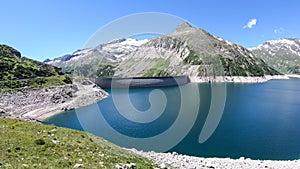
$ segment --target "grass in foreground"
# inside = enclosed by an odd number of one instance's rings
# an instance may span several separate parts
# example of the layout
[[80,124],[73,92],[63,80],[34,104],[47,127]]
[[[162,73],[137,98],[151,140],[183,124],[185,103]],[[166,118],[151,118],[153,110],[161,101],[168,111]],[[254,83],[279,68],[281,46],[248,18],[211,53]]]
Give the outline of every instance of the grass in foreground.
[[0,168],[73,168],[77,164],[83,164],[85,168],[114,168],[118,164],[136,163],[136,168],[154,168],[155,166],[151,161],[133,154],[117,146],[91,134],[75,130],[46,125],[7,118],[0,118],[1,139],[0,142]]

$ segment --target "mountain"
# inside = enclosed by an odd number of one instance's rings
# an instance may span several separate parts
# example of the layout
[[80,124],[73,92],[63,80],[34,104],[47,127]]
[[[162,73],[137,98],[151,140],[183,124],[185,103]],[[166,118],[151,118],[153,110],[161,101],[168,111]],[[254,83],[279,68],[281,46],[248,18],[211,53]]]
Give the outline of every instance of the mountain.
[[46,60],[45,63],[50,64],[54,66],[61,67],[63,71],[70,72],[77,75],[81,75],[90,77],[105,76],[113,76],[112,71],[118,64],[118,63],[122,61],[126,55],[135,50],[141,45],[147,42],[147,39],[139,41],[131,38],[123,39],[118,39],[108,43],[99,45],[97,47],[93,48],[84,49],[75,51],[73,54],[67,55],[57,58],[53,60]]
[[281,39],[268,41],[262,44],[255,48],[251,48],[250,50],[267,63],[274,68],[278,70],[283,73],[296,74],[300,74],[300,39],[292,38],[288,39]]
[[239,45],[209,34],[207,31],[193,27],[187,23],[183,23],[177,27],[176,32],[153,39],[140,41],[129,39],[123,39],[100,45],[92,49],[84,49],[74,53],[65,60],[65,56],[46,63],[61,67],[64,70],[91,77],[109,77],[114,76],[121,77],[144,76],[162,76],[189,75],[190,77],[217,76],[255,76],[274,75],[279,73],[264,63],[264,61],[258,58],[250,51]]
[[135,51],[129,54],[125,60],[115,69],[115,76],[161,76],[188,75],[195,78],[203,76],[258,76],[278,74],[278,72],[268,66],[260,59],[256,57],[252,52],[241,46],[212,35],[204,30],[192,27],[189,23],[183,23],[182,25],[178,26],[175,32],[152,40],[141,46]]
[[27,86],[31,86],[38,87],[36,86],[46,85],[50,83],[55,85],[56,84],[60,84],[71,83],[70,78],[66,76],[62,73],[61,69],[48,64],[47,64],[23,57],[22,57],[20,52],[13,48],[9,46],[0,44],[0,84],[1,90],[6,88],[10,89],[11,88],[18,88]]

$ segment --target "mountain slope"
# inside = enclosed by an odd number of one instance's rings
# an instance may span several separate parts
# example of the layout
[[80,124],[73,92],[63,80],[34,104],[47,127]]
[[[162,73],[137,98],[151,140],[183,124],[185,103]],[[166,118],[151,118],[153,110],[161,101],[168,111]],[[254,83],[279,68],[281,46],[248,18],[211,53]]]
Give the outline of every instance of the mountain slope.
[[5,45],[0,45],[0,84],[1,90],[5,88],[19,88],[27,86],[34,86],[34,87],[46,85],[59,85],[68,83],[72,83],[71,82],[70,78],[64,75],[59,68],[40,62],[29,59],[21,56],[20,52],[9,46]]
[[189,75],[190,77],[209,76],[255,76],[274,75],[279,73],[265,64],[262,60],[256,57],[253,53],[241,46],[214,36],[203,30],[195,28],[187,23],[184,23],[178,27],[174,33],[154,39],[141,46],[135,51],[130,54],[115,70],[115,76],[123,77],[130,76],[152,76],[185,75]]
[[46,63],[62,68],[65,72],[71,72],[75,75],[80,75],[90,77],[97,77],[99,76],[104,77],[113,76],[113,69],[117,66],[119,62],[123,60],[126,55],[135,50],[141,45],[147,42],[147,40],[138,41],[134,39],[128,38],[126,39],[120,39],[104,44],[102,44],[94,48],[89,49],[77,50],[73,54],[60,57],[53,60],[46,60]]
[[294,39],[281,39],[268,41],[263,44],[262,44],[255,48],[251,48],[250,50],[267,63],[271,66],[280,71],[283,73],[296,74],[300,74],[300,39]]
[[26,79],[26,78],[43,77],[52,76],[62,74],[59,68],[46,64],[23,57],[21,57],[21,53],[13,48],[6,45],[0,45],[0,79],[5,80]]
[[72,72],[76,75],[82,75],[90,77],[114,77],[163,76],[187,75],[193,78],[223,76],[253,76],[276,75],[280,73],[270,67],[262,60],[256,57],[252,52],[241,46],[214,36],[204,30],[195,28],[188,23],[184,23],[177,27],[176,32],[153,39],[140,41],[129,39],[123,39],[100,45],[92,49],[84,49],[46,63],[61,67],[63,70]]

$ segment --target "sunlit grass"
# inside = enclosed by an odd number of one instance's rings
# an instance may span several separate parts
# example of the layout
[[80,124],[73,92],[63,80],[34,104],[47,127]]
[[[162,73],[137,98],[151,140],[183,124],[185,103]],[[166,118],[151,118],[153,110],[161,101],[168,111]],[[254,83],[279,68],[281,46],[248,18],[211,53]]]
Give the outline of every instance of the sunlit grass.
[[73,168],[75,164],[83,164],[85,168],[113,168],[118,164],[135,163],[137,168],[153,168],[154,166],[152,162],[146,159],[133,154],[117,146],[91,134],[80,131],[63,128],[47,125],[40,124],[13,119],[5,118],[1,118],[0,121],[1,134],[0,149],[0,163],[3,163],[0,167],[23,168]]

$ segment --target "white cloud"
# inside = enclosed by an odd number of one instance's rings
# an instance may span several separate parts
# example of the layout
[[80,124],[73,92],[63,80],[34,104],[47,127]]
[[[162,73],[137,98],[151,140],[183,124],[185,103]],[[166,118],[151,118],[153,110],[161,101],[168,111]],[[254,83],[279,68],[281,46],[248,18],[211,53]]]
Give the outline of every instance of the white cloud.
[[285,30],[282,28],[277,28],[279,29],[274,29],[274,33],[277,34],[283,34]]
[[257,23],[257,19],[252,19],[247,23],[248,24],[243,27],[245,30],[245,28],[249,28],[249,29],[256,25]]

